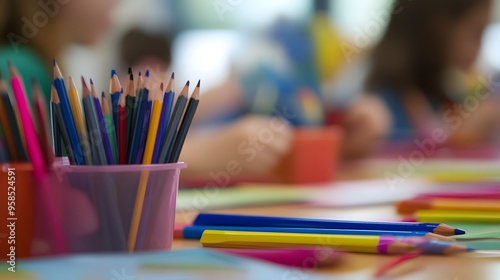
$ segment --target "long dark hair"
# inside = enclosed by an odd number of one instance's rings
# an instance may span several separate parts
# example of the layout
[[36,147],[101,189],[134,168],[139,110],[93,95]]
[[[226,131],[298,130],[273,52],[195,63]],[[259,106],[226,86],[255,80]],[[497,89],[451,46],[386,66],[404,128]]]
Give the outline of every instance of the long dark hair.
[[366,83],[367,90],[376,91],[386,87],[393,89],[404,95],[408,90],[417,88],[423,92],[427,98],[442,102],[450,101],[443,87],[443,76],[447,66],[446,55],[446,37],[450,24],[443,24],[444,21],[453,23],[481,4],[488,4],[492,0],[405,0],[394,6],[391,18],[384,36],[372,52],[371,70]]
[[22,35],[21,9],[22,1],[16,0],[17,1],[4,0],[0,0],[0,7],[5,10],[2,11],[2,16],[5,17],[0,23],[0,45],[9,43],[8,35],[12,32],[17,35]]

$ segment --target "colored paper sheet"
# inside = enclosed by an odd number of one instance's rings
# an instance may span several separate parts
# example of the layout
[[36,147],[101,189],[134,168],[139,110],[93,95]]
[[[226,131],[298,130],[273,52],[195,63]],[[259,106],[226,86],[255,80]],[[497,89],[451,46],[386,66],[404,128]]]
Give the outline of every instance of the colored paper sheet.
[[497,240],[473,241],[469,241],[465,242],[459,241],[461,243],[477,250],[500,250],[500,224],[476,223],[446,223],[451,226],[460,228],[466,231],[466,235],[461,235],[457,238],[497,238]]
[[[287,275],[298,275],[303,272],[295,268],[285,267],[220,253],[204,249],[192,249],[167,252],[139,253],[131,255],[126,253],[120,254],[100,254],[78,255],[66,257],[57,257],[44,259],[19,261],[15,273],[9,272],[3,264],[0,268],[0,279],[78,280],[84,279],[130,280],[139,279],[143,280],[166,279],[282,279]],[[307,273],[307,279],[329,279],[324,276]],[[12,276],[23,276],[18,278]]]
[[229,208],[233,207],[256,206],[280,204],[302,203],[310,201],[310,191],[304,188],[298,188],[291,186],[263,185],[250,185],[246,186],[226,188],[215,187],[196,189],[182,189],[178,191],[177,206],[177,211],[204,210]]

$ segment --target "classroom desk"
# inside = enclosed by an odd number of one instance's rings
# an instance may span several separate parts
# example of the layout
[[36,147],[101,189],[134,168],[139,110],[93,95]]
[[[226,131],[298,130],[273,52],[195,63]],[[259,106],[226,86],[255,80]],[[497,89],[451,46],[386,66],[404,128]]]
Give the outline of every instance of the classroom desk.
[[[422,256],[401,265],[390,272],[384,279],[416,279],[461,280],[500,279],[500,255],[478,258],[429,256]],[[216,213],[248,214],[305,217],[343,219],[373,220],[379,217],[398,219],[392,205],[387,205],[345,208],[315,208],[307,206],[289,205],[245,208],[240,208],[209,211]],[[364,254],[352,254],[346,254],[342,262],[332,267],[304,270],[304,274],[296,275],[290,279],[308,279],[308,273],[317,273],[331,275],[335,275],[335,279],[372,279],[375,271],[379,266],[390,261],[396,257]],[[198,241],[186,240],[174,240],[173,249],[193,248],[201,246]],[[176,223],[191,223],[198,212],[177,212]]]

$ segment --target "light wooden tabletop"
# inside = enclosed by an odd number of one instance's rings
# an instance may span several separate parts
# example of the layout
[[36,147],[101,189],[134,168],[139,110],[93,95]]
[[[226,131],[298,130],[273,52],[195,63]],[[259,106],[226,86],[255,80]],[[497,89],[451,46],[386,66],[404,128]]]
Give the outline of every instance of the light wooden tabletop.
[[[485,256],[472,258],[463,256],[448,257],[436,256],[422,256],[401,265],[390,272],[384,279],[409,279],[464,280],[500,279],[500,255],[486,255]],[[386,219],[394,218],[395,221],[398,217],[392,205],[387,205],[345,208],[324,208],[296,205],[281,205],[275,206],[244,208],[240,208],[211,211],[209,212],[220,213],[285,216],[342,219],[375,220],[379,217]],[[378,267],[394,259],[396,257],[365,254],[346,254],[340,263],[332,267],[309,269],[303,269],[304,274],[296,275],[292,279],[308,279],[311,273],[328,274],[336,277],[331,279],[372,279],[374,273]],[[176,223],[190,224],[198,212],[190,212],[178,212],[176,216]],[[173,249],[202,247],[198,241],[183,240],[174,240]]]

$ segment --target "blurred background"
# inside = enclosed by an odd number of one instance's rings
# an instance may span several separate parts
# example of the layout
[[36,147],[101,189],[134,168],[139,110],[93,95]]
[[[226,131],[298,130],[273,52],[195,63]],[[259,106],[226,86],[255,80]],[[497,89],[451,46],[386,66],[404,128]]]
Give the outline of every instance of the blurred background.
[[[99,83],[104,85],[107,81],[107,74],[110,68],[115,67],[121,63],[119,52],[121,41],[125,35],[133,29],[138,29],[145,33],[162,34],[172,43],[172,64],[170,68],[175,71],[180,81],[202,79],[205,90],[222,82],[228,78],[234,65],[241,62],[251,47],[253,52],[259,46],[255,44],[256,33],[268,29],[280,19],[286,19],[295,23],[307,25],[313,21],[320,11],[328,16],[329,24],[339,41],[338,46],[355,47],[354,57],[374,45],[383,33],[390,14],[390,8],[395,2],[391,0],[318,0],[314,1],[304,0],[212,0],[208,1],[188,0],[181,1],[165,0],[119,0],[113,12],[113,26],[99,43],[92,48],[76,46],[69,48],[65,53],[65,64],[69,75],[75,76],[92,74]],[[491,24],[484,37],[483,49],[479,63],[481,68],[492,68],[500,70],[500,1],[496,0]],[[342,50],[331,48],[332,56],[342,55],[333,59],[331,74],[354,58],[343,55]],[[399,1],[404,9],[404,4],[410,1]],[[96,76],[96,72],[103,73]]]

